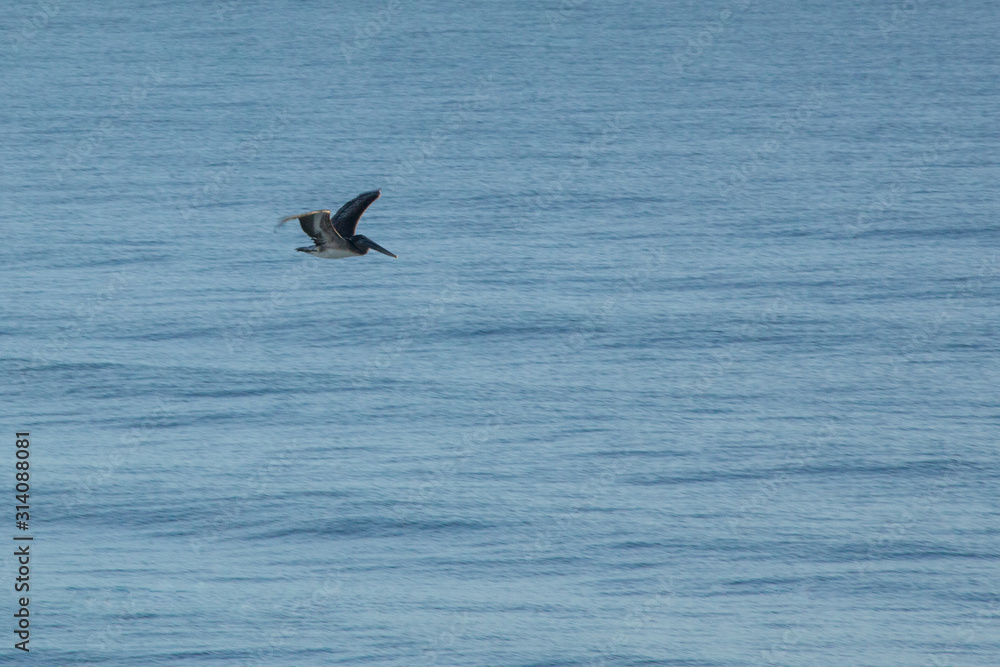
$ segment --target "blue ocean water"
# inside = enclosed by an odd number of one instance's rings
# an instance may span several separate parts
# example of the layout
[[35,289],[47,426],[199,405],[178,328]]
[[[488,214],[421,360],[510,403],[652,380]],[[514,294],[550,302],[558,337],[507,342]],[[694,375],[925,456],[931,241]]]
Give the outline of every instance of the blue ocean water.
[[[31,431],[31,659],[40,664],[371,665],[995,665],[999,654],[998,377],[1000,62],[995,42],[1000,6],[987,1],[767,2],[423,1],[38,3],[10,3],[3,12],[0,347],[10,535],[14,536],[14,431]],[[278,217],[341,203],[377,186],[384,191],[358,229],[397,254],[326,262],[293,251],[308,240],[293,226],[273,231]],[[14,660],[15,556],[3,553],[4,662]]]

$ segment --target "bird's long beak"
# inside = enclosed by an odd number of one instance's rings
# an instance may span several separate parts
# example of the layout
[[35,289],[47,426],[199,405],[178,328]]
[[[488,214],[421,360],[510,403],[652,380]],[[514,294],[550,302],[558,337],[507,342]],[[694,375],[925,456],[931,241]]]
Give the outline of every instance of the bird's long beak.
[[392,257],[394,258],[398,258],[396,255],[390,252],[373,241],[366,238],[362,240],[362,243],[371,249]]

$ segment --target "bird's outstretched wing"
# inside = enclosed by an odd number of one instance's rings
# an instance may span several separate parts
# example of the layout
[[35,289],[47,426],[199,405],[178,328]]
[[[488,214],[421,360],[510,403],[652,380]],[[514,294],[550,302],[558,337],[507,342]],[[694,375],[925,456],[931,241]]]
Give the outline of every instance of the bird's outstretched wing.
[[360,194],[342,206],[334,215],[332,221],[332,226],[341,237],[348,238],[355,235],[356,228],[361,217],[365,211],[374,201],[380,197],[380,189]]
[[313,239],[315,245],[319,246],[336,240],[339,236],[331,223],[330,210],[319,210],[286,217],[278,221],[277,228],[294,219],[298,219],[303,231]]

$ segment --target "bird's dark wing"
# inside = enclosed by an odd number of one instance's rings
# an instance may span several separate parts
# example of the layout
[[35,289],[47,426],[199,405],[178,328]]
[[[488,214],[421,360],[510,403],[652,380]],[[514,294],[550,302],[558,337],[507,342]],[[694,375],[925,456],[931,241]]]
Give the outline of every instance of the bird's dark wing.
[[335,240],[339,236],[331,223],[330,210],[319,210],[301,214],[289,216],[280,220],[277,226],[280,226],[294,219],[298,219],[303,231],[313,239],[314,243],[318,246]]
[[359,221],[364,212],[374,201],[380,197],[380,189],[360,194],[342,206],[334,215],[332,221],[333,228],[344,238],[348,238],[354,235]]

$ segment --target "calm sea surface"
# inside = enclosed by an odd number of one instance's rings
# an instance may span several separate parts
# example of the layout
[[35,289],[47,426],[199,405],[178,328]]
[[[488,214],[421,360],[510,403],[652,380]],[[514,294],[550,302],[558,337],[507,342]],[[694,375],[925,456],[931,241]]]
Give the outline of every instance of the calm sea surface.
[[[167,665],[996,665],[1000,649],[1000,348],[1000,127],[1000,4],[984,1],[599,2],[595,0],[77,3],[50,0],[8,3],[3,12],[0,135],[0,335],[5,539],[31,533],[30,649],[35,664]],[[378,186],[383,190],[358,230],[397,254],[325,262],[294,251],[308,240],[294,225],[273,231],[279,216],[338,205]],[[14,529],[14,431],[30,431],[30,531]],[[2,553],[0,662],[14,661],[15,559],[12,546]]]

